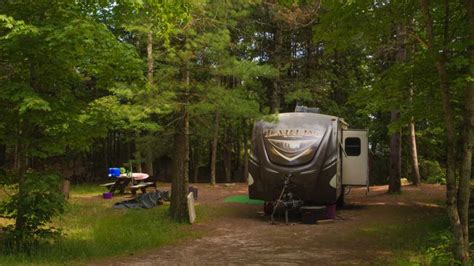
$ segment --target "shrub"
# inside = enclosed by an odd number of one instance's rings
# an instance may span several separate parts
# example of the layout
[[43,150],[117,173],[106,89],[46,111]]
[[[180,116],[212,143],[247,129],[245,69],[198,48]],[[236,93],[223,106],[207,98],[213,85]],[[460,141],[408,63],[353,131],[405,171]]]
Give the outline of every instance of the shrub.
[[[60,234],[59,230],[48,225],[54,216],[63,213],[65,205],[64,198],[59,190],[59,176],[52,174],[43,174],[33,171],[28,171],[25,175],[25,180],[22,186],[23,193],[19,193],[18,183],[15,183],[16,178],[5,176],[2,181],[2,185],[12,187],[15,193],[6,200],[0,203],[0,215],[5,218],[13,219],[17,222],[13,225],[8,225],[3,227],[3,237],[2,235],[3,248],[5,252],[20,252],[24,251],[29,252],[36,248],[40,241],[54,238]],[[23,223],[17,223],[20,218]]]
[[425,160],[421,160],[420,165],[420,173],[422,177],[426,183],[435,184],[437,183],[442,184],[446,184],[446,182],[445,169],[442,168],[437,161]]

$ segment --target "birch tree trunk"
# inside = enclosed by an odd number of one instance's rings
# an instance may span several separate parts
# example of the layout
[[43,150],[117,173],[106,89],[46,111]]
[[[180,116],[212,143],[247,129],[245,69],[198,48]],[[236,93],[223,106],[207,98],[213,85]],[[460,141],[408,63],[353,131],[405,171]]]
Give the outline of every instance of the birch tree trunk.
[[154,81],[153,79],[154,77],[154,69],[153,50],[153,32],[151,31],[149,31],[147,35],[147,78],[150,85],[153,85]]
[[415,123],[412,118],[412,120],[409,126],[410,128],[410,138],[411,158],[413,177],[413,185],[417,185],[416,186],[420,185],[421,181],[421,177],[420,176],[418,158],[417,149],[416,138]]
[[[154,69],[153,48],[153,33],[154,32],[150,31],[147,34],[147,76],[148,82],[150,86],[153,86],[154,82]],[[149,176],[153,177],[154,175],[153,163],[154,159],[153,152],[148,146],[146,149],[145,162],[146,169]]]

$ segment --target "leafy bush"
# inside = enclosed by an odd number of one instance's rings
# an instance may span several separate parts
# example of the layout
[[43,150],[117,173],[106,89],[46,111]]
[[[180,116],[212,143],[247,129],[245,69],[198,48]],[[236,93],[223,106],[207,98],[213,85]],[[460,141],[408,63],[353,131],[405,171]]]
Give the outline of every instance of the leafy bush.
[[432,243],[436,243],[426,249],[424,252],[425,261],[427,265],[453,265],[455,261],[452,250],[452,238],[450,232],[447,230],[437,234],[431,234],[428,241]]
[[59,230],[49,226],[52,218],[57,215],[63,213],[65,205],[64,198],[59,189],[59,176],[52,174],[43,174],[33,171],[28,171],[25,175],[25,180],[22,186],[22,194],[15,181],[18,179],[5,176],[2,181],[2,185],[12,187],[14,192],[8,199],[0,203],[0,213],[1,217],[7,218],[15,220],[15,224],[8,225],[3,227],[3,237],[2,235],[3,248],[5,252],[18,252],[23,251],[30,252],[43,240],[54,238],[60,234]]
[[425,160],[421,160],[420,165],[420,173],[425,182],[432,184],[436,184],[437,183],[442,184],[446,184],[445,169],[442,168],[437,161]]

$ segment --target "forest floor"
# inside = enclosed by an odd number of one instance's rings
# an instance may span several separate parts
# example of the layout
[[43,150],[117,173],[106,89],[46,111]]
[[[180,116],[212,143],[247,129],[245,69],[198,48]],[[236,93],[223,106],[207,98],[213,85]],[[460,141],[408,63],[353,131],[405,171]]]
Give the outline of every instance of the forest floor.
[[214,187],[198,184],[199,194],[198,204],[206,207],[202,209],[207,217],[191,227],[193,231],[201,232],[203,236],[199,238],[184,240],[177,243],[141,253],[136,253],[132,256],[124,256],[98,260],[92,264],[122,265],[187,264],[199,265],[204,264],[319,264],[323,265],[336,264],[409,264],[420,262],[417,258],[427,249],[426,242],[431,238],[436,239],[438,233],[446,230],[446,224],[443,205],[445,193],[445,186],[424,184],[420,187],[403,186],[401,194],[393,195],[386,194],[387,186],[372,186],[367,196],[364,188],[353,189],[346,198],[347,207],[337,212],[337,219],[332,223],[308,225],[297,222],[286,226],[283,221],[277,225],[270,224],[270,218],[262,215],[262,206],[237,203],[224,203],[225,198],[232,195],[247,195],[247,187],[244,183],[228,187],[221,185]]

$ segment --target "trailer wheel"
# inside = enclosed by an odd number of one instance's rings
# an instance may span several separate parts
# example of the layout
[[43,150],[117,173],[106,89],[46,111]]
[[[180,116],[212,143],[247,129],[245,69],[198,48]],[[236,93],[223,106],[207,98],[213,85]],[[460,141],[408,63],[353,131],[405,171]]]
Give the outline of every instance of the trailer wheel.
[[345,190],[345,186],[342,186],[341,190],[342,190],[340,195],[336,202],[336,207],[339,208],[343,208],[345,204],[345,198],[344,200]]
[[271,215],[273,211],[274,205],[274,203],[272,202],[265,201],[263,206],[263,210],[265,215]]

